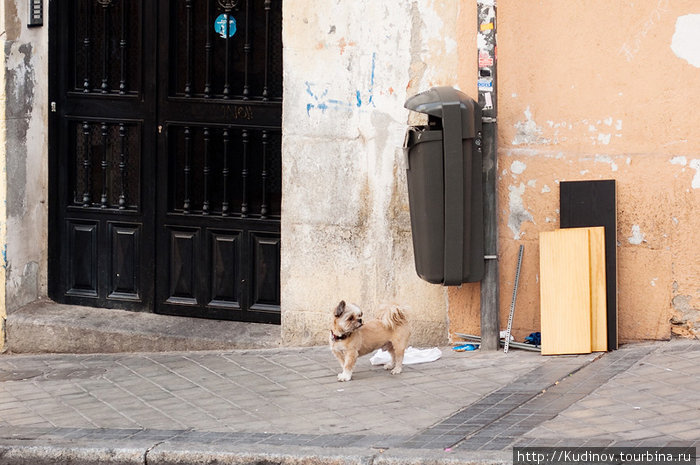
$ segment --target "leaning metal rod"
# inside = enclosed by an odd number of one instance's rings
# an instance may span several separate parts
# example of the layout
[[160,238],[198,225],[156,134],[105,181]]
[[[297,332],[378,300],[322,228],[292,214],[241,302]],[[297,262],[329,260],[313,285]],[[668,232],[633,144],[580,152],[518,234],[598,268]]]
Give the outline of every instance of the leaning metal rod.
[[524,245],[520,244],[518,257],[515,277],[513,291],[506,334],[505,341],[504,349],[504,353],[508,352],[512,327],[512,325],[517,295],[518,286],[521,269],[523,253],[524,249]]

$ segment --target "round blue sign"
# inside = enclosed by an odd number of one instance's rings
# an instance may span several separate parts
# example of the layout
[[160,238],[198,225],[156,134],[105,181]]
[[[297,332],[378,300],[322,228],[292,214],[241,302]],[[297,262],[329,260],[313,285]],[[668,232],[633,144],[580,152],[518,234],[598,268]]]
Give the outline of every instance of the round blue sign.
[[232,37],[236,32],[236,21],[234,17],[227,14],[220,14],[216,19],[214,25],[214,29],[217,34],[223,38]]

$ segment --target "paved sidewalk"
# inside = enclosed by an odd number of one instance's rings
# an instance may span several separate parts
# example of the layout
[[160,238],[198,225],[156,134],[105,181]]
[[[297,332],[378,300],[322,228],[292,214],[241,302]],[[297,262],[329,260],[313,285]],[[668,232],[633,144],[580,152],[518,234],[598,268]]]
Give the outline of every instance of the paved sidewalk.
[[555,445],[562,446],[683,446],[700,444],[700,341],[673,341],[627,345],[611,353],[574,356],[544,356],[528,351],[458,353],[443,347],[443,358],[433,363],[407,366],[398,377],[370,364],[368,357],[361,358],[352,382],[337,383],[338,364],[327,347],[234,351],[84,355],[0,355],[0,464],[144,464],[255,463],[417,463],[511,463],[513,446]]

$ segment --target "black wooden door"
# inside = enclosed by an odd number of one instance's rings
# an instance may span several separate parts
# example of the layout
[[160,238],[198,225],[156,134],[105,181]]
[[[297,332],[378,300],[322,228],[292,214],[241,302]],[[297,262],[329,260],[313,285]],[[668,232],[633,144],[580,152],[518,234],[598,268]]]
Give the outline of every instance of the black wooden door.
[[164,2],[160,10],[158,129],[158,176],[164,195],[159,196],[157,221],[158,269],[163,275],[157,280],[158,311],[166,313],[234,318],[242,320],[279,321],[279,285],[281,173],[281,1],[235,0]]
[[281,173],[281,0],[60,0],[50,1],[51,26],[52,114],[50,129],[51,222],[50,227],[50,295],[59,302],[215,318],[279,323],[279,284]]
[[149,247],[154,241],[155,197],[155,159],[146,155],[153,152],[155,145],[156,80],[147,78],[155,75],[156,40],[155,29],[147,25],[147,19],[155,17],[154,2],[65,0],[50,2],[51,26],[51,60],[50,189],[50,293],[57,301],[94,306],[146,310],[153,307],[155,258]]

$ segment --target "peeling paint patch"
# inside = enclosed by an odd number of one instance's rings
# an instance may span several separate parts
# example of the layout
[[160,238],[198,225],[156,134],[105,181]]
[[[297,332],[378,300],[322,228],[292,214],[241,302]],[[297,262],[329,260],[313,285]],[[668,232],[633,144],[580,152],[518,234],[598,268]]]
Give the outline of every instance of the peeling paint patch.
[[508,226],[514,234],[514,239],[517,240],[521,238],[523,234],[520,230],[522,223],[526,221],[534,222],[534,219],[531,213],[526,210],[523,203],[522,196],[524,194],[526,187],[524,183],[520,183],[520,187],[509,186],[509,204],[510,212],[508,222]]
[[[612,116],[608,116],[601,120],[598,120],[593,123],[586,119],[582,120],[583,125],[587,125],[588,137],[594,145],[602,144],[603,145],[609,145],[613,137],[618,138],[622,138],[622,126],[623,122],[619,119],[615,120]],[[612,128],[615,130],[611,132]]]
[[696,173],[692,181],[691,186],[694,189],[699,189],[700,187],[700,159],[694,159],[689,162],[689,167],[696,170]]
[[632,235],[628,238],[628,242],[631,244],[635,245],[639,245],[643,242],[646,242],[644,236],[644,234],[642,233],[639,225],[633,225],[632,228]]
[[691,304],[692,298],[690,295],[675,295],[672,300],[672,307],[676,310],[681,312],[687,317],[695,311]]
[[526,168],[526,164],[520,161],[517,160],[512,163],[510,168],[512,173],[517,174],[522,174]]
[[551,192],[551,188],[548,185],[544,185],[541,191],[541,193],[547,193]]
[[671,164],[676,165],[686,166],[687,165],[687,161],[686,157],[682,156],[679,156],[672,158],[670,161]]
[[598,136],[597,140],[604,145],[608,145],[610,142],[612,134],[608,133],[599,133]]
[[700,69],[700,14],[688,14],[677,18],[675,26],[675,31],[672,38],[671,45],[671,49],[677,57],[685,60],[691,65]]
[[456,52],[457,48],[457,43],[454,39],[446,37],[445,37],[444,41],[445,45],[445,51],[447,54],[451,54]]
[[532,113],[529,106],[524,110],[525,120],[516,122],[514,126],[517,132],[512,141],[512,145],[524,145],[537,144],[542,145],[550,143],[550,140],[542,137],[542,128],[536,124],[532,117]]
[[617,171],[619,169],[618,168],[617,164],[613,161],[611,157],[603,155],[596,155],[594,161],[598,163],[605,163],[610,164],[612,172],[613,171]]
[[[696,337],[698,326],[698,309],[693,307],[692,303],[692,296],[688,295],[675,295],[671,301],[672,307],[672,313],[670,321],[673,326],[672,329],[673,334],[684,337]],[[677,287],[674,282],[674,293]]]

